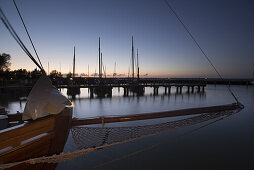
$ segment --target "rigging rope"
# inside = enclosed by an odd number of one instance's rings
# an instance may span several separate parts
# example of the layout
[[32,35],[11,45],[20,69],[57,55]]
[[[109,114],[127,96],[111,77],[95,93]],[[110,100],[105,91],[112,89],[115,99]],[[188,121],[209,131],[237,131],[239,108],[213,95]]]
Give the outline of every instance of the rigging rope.
[[39,57],[34,45],[28,31],[25,24],[23,19],[17,6],[15,0],[13,0],[13,2],[15,6],[21,20],[25,29],[31,43],[35,53],[40,64],[43,69],[43,67]]
[[[180,17],[169,3],[167,0],[164,0],[164,1],[168,7],[173,13],[177,19],[181,24],[185,30],[197,46],[205,57],[209,63],[213,68],[216,72],[220,78],[221,80],[225,80],[223,78],[214,65],[205,52],[201,47],[194,36],[192,34],[190,31],[190,30],[183,22]],[[232,90],[230,88],[228,84],[227,88],[233,97],[236,101],[238,104],[239,102],[237,98],[234,94]]]
[[22,49],[28,56],[36,65],[39,69],[40,67],[40,70],[44,72],[43,68],[42,68],[34,58],[26,47],[17,34],[11,25],[1,8],[0,9],[0,17],[3,23],[8,30],[12,36],[20,46]]

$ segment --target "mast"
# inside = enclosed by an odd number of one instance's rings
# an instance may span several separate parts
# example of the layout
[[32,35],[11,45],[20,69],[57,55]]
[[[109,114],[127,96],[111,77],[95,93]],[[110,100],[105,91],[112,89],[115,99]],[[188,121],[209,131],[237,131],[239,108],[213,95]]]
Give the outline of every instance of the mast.
[[101,56],[100,47],[100,36],[99,38],[99,78],[101,78],[101,57],[100,54]]
[[132,37],[132,77],[134,80],[134,52],[133,39],[133,35]]
[[101,51],[101,54],[100,63],[101,61],[100,66],[101,66],[100,69],[101,73],[100,74],[100,78],[102,78],[103,72],[102,74],[103,70],[103,66],[102,57],[102,53]]
[[75,45],[74,48],[74,52],[73,65],[73,78],[74,80],[75,72]]
[[137,51],[137,77],[139,81],[139,63],[138,52],[138,48]]

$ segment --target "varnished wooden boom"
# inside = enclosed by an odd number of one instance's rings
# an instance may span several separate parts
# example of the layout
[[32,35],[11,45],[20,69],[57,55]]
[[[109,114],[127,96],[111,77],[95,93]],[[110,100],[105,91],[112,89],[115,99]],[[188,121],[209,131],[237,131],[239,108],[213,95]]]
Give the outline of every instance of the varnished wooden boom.
[[205,113],[218,112],[228,110],[234,110],[242,107],[242,105],[234,103],[232,104],[215,106],[207,107],[192,108],[186,109],[177,110],[161,112],[146,113],[140,114],[129,115],[110,117],[101,117],[84,119],[80,119],[74,118],[72,121],[72,126],[86,125],[97,124],[106,123],[121,122],[128,121],[141,120],[159,118],[171,117],[180,116],[191,115]]

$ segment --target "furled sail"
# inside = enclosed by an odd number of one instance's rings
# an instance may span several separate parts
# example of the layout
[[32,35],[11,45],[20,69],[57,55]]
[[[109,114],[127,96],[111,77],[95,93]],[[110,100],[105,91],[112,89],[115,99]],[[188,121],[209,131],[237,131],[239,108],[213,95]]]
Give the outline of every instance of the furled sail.
[[38,118],[44,117],[51,114],[57,114],[61,112],[65,107],[67,105],[71,105],[71,102],[56,89],[52,84],[51,80],[47,77],[45,73],[43,73],[39,80],[36,83],[32,89],[28,97],[26,105],[24,111],[23,116],[23,120],[27,120],[32,118],[34,120]]

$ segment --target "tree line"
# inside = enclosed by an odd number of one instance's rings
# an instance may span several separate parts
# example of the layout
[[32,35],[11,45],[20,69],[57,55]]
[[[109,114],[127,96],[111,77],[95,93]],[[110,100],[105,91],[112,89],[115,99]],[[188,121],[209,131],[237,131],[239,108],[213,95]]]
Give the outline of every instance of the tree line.
[[[11,62],[10,63],[11,58],[10,54],[3,53],[1,54],[0,52],[0,80],[16,80],[33,79],[38,79],[42,74],[42,73],[39,69],[35,68],[34,70],[30,71],[29,71],[25,69],[10,70]],[[50,73],[49,77],[52,78],[61,78],[62,76],[61,72],[59,72],[56,70],[52,70]],[[67,76],[71,77],[71,73],[70,72]]]

